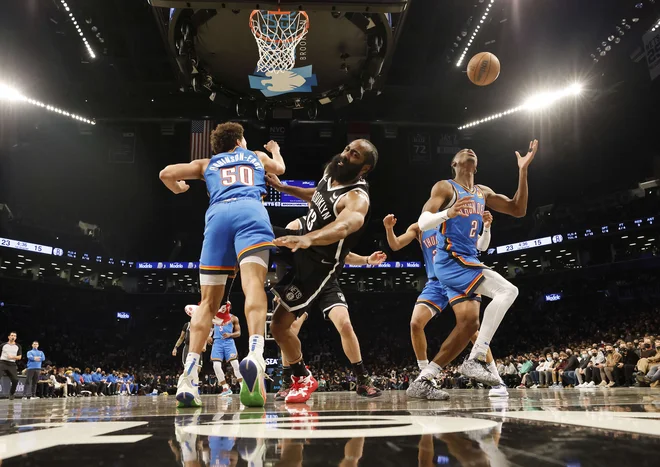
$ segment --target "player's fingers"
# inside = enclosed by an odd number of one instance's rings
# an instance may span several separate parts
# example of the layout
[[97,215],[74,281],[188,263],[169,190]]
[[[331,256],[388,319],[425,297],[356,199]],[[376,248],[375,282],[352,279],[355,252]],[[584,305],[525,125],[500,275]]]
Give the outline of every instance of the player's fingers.
[[515,151],[515,153],[518,159],[522,158],[521,157],[520,153],[517,151]]

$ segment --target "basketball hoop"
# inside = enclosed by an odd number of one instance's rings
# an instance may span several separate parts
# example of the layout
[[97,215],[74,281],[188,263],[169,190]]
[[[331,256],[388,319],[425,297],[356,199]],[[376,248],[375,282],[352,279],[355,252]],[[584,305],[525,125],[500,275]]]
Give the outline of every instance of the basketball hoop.
[[295,65],[296,53],[296,48],[305,36],[309,28],[309,18],[306,12],[302,11],[286,12],[276,11],[254,10],[250,16],[250,28],[257,44],[259,51],[259,60],[257,64],[257,71],[262,73],[284,71],[292,69]]

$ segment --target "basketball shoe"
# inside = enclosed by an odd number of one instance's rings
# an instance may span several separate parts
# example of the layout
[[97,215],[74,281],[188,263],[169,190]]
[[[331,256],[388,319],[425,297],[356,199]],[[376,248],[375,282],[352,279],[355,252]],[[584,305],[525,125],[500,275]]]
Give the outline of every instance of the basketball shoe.
[[489,371],[488,364],[484,361],[467,358],[458,370],[464,377],[473,378],[482,383],[493,387],[501,384],[499,376],[494,375]]
[[194,378],[193,375],[186,376],[185,373],[179,377],[176,396],[177,404],[177,408],[198,407],[202,407],[202,402],[199,393],[199,383],[198,378]]
[[285,400],[287,395],[289,394],[291,386],[291,380],[287,378],[283,378],[280,390],[276,393],[275,397],[275,401],[283,401]]
[[371,377],[367,376],[358,376],[356,387],[356,393],[360,396],[370,398],[379,397],[383,392],[374,386]]
[[263,407],[266,401],[265,380],[264,382],[266,364],[262,355],[251,352],[240,362],[240,372],[243,377],[240,393],[240,402],[247,407]]
[[446,400],[450,398],[449,394],[445,391],[442,390],[437,387],[433,380],[422,376],[411,383],[406,391],[407,397],[434,400]]
[[309,371],[307,376],[292,376],[292,383],[288,394],[285,399],[285,403],[303,403],[310,399],[311,394],[318,388],[318,382]]

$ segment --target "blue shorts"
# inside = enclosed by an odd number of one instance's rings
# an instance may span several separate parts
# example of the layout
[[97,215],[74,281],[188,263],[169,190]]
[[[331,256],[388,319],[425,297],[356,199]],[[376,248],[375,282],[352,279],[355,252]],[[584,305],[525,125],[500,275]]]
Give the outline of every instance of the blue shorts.
[[262,203],[256,199],[241,198],[217,203],[209,207],[206,214],[206,222],[200,263],[200,274],[232,274],[236,266],[245,256],[264,250],[268,250],[274,247],[273,241],[274,237],[268,213]]
[[415,305],[421,305],[425,306],[430,310],[434,317],[446,307],[448,303],[448,297],[444,286],[437,280],[430,280],[426,283],[422,292],[418,297]]
[[435,256],[434,265],[434,270],[437,278],[445,287],[449,304],[453,305],[468,300],[472,300],[481,301],[481,298],[475,291],[484,279],[482,270],[488,267],[481,263],[477,257],[463,256],[438,249]]
[[237,350],[234,339],[215,339],[212,346],[211,357],[211,361],[229,361],[238,358]]
[[210,460],[209,465],[214,466],[227,466],[231,465],[231,461],[229,454],[232,450],[235,444],[235,438],[213,436],[209,436],[208,441],[210,453]]

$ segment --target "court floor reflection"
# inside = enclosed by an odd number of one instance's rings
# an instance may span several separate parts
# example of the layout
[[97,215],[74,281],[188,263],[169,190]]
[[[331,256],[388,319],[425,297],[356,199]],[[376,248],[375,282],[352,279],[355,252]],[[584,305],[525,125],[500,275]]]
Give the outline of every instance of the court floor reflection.
[[554,390],[512,391],[508,399],[490,400],[486,391],[466,390],[452,391],[450,400],[439,402],[408,400],[404,392],[392,391],[375,400],[358,399],[353,393],[315,394],[307,404],[290,405],[270,401],[264,409],[248,409],[241,406],[238,398],[204,397],[204,407],[194,410],[176,410],[172,397],[89,398],[0,402],[0,454],[3,466],[52,465],[181,465],[185,467],[238,466],[351,466],[364,465],[397,466],[416,465],[497,466],[520,465],[549,466],[658,465],[657,456],[660,451],[660,391],[651,389]]

